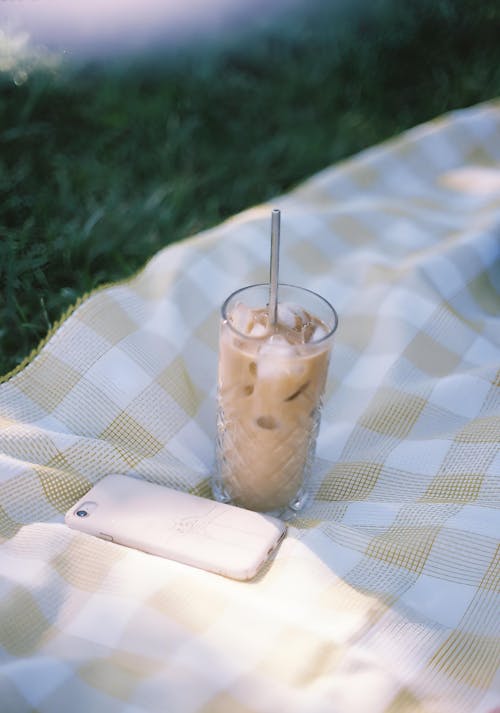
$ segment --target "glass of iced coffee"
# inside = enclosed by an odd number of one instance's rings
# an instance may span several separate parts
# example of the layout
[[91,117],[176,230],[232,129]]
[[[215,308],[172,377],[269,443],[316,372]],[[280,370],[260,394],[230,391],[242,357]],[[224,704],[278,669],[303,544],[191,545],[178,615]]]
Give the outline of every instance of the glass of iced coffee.
[[279,284],[279,301],[274,321],[269,317],[269,284],[257,284],[235,291],[222,305],[219,351],[216,471],[213,480],[213,492],[216,499],[258,511],[281,515],[300,510],[306,502],[320,420],[322,402],[333,338],[339,320],[334,309],[322,296],[304,288],[283,284]]

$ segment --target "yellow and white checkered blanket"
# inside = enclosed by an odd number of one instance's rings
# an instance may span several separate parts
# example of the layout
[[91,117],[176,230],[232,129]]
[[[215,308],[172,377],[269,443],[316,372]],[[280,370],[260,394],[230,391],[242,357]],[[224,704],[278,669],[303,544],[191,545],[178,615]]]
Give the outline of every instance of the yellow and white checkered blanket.
[[[407,713],[489,713],[500,708],[498,681],[498,537],[500,404],[500,103],[493,102],[435,120],[324,172],[272,203],[246,211],[216,228],[159,252],[134,279],[99,291],[80,304],[27,366],[0,385],[0,713]],[[293,525],[274,562],[251,583],[241,583],[67,530],[62,514],[99,479],[109,472],[133,473],[147,480],[208,496],[215,427],[215,393],[219,304],[234,288],[268,279],[270,207],[282,209],[282,279],[320,292],[339,309],[341,323],[334,350],[318,448],[313,501]]]

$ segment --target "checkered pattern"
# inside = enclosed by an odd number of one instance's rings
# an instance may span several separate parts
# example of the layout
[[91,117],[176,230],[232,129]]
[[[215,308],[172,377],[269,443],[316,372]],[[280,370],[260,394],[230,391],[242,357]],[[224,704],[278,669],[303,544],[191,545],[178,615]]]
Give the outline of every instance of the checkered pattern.
[[[500,297],[500,104],[492,103],[442,117],[317,175],[290,194],[236,216],[219,227],[158,253],[133,280],[96,292],[73,312],[28,365],[0,386],[0,700],[2,713],[88,713],[492,713],[498,710],[498,521],[500,461]],[[252,583],[240,583],[79,534],[64,527],[61,514],[108,472],[133,473],[151,481],[208,496],[213,459],[218,310],[223,298],[240,286],[268,279],[270,208],[283,210],[282,279],[320,292],[339,309],[341,324],[334,349],[318,447],[311,503],[295,522],[274,561]]]

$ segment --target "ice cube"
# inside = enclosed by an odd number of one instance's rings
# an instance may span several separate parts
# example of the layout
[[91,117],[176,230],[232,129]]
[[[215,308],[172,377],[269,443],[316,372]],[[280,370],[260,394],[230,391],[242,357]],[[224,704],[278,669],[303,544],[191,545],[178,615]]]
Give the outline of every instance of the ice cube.
[[229,316],[229,320],[232,326],[239,332],[243,334],[248,334],[252,329],[254,322],[252,309],[243,303],[238,301],[234,306]]
[[269,332],[266,326],[259,322],[254,322],[251,326],[250,330],[248,334],[253,337],[260,337],[264,336]]
[[311,342],[315,342],[319,341],[325,337],[327,336],[327,332],[325,328],[319,325],[317,325],[314,330],[314,331],[310,340]]
[[265,354],[269,352],[282,354],[286,355],[291,353],[293,355],[294,351],[287,340],[283,335],[277,333],[271,335],[263,346],[261,352]]
[[297,304],[284,302],[286,303],[278,303],[278,323],[292,330],[300,331],[305,323],[309,321],[309,316],[301,306]]
[[297,349],[293,346],[281,335],[277,334],[273,334],[267,341],[263,343],[258,354],[257,369],[258,379],[279,379],[285,374],[294,373],[303,367],[297,362]]

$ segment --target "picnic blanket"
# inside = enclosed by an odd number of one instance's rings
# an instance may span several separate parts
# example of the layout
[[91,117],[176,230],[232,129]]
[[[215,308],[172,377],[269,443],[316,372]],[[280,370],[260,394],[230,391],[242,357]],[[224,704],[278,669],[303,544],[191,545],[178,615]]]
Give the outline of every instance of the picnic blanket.
[[[498,624],[499,549],[498,544],[500,401],[500,103],[493,102],[443,116],[322,172],[288,194],[239,214],[222,225],[160,251],[134,278],[92,294],[62,323],[30,362],[0,385],[0,709],[2,713],[277,713],[491,713],[500,711]],[[209,497],[214,445],[219,305],[234,288],[268,279],[270,212],[274,206],[282,210],[281,280],[317,291],[336,305],[341,321],[333,352],[314,473],[312,501],[294,521],[274,560],[252,582],[238,582],[72,531],[63,524],[63,513],[108,472],[123,473]]]

